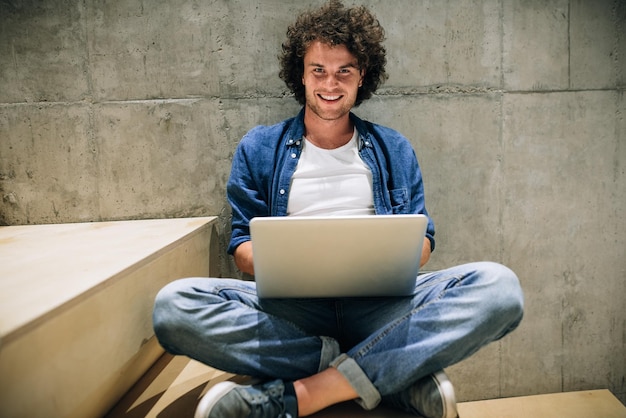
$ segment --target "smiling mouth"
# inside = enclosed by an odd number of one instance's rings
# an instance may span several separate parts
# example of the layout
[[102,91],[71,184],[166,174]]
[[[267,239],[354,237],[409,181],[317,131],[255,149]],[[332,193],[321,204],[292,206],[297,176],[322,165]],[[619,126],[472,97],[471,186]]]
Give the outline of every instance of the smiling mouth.
[[326,101],[336,101],[338,100],[343,96],[339,95],[328,95],[318,94],[318,96],[322,99]]

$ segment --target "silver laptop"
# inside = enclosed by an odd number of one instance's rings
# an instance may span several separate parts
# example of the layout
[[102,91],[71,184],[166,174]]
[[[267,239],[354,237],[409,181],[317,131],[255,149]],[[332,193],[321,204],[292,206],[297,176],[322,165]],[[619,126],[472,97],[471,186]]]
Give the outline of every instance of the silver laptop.
[[347,217],[254,217],[250,223],[256,284],[259,298],[296,298],[394,296],[409,295],[413,292],[418,271],[424,237],[428,221],[425,215],[375,215]]

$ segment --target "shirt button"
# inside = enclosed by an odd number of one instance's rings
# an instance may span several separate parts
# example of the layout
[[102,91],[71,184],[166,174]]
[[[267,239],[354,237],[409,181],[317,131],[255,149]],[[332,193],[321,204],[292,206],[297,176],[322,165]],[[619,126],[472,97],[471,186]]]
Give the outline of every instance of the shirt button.
[[296,153],[292,153],[291,156],[294,160],[297,156]]
[[282,195],[286,194],[285,193],[285,191],[286,190],[282,189],[278,192]]
[[300,145],[300,141],[297,141],[296,144],[297,145],[299,146]]

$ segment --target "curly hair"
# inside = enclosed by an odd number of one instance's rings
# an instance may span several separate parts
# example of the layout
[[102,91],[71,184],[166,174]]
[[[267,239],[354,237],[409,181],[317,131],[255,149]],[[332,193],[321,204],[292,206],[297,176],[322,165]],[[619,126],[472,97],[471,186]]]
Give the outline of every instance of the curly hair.
[[358,92],[355,105],[359,105],[365,100],[370,98],[387,77],[385,70],[386,60],[386,51],[382,43],[385,37],[384,30],[373,14],[365,6],[347,8],[338,0],[331,0],[319,9],[306,12],[298,16],[294,24],[287,28],[287,39],[282,45],[282,53],[279,57],[280,65],[280,76],[300,104],[305,105],[305,88],[302,82],[304,67],[304,55],[312,42],[319,41],[331,45],[345,45],[350,53],[357,58],[360,70],[366,70],[362,85]]

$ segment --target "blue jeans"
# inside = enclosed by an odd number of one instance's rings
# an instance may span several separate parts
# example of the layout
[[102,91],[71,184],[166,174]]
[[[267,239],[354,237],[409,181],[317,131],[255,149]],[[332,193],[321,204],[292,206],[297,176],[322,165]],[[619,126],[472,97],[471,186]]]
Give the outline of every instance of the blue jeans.
[[480,262],[417,276],[414,296],[385,298],[297,299],[260,299],[256,296],[255,283],[233,279],[197,278],[180,279],[169,284],[157,295],[153,317],[156,336],[163,347],[170,353],[185,355],[221,370],[268,379],[278,378],[291,381],[310,376],[329,367],[335,367],[348,379],[360,397],[357,402],[367,409],[373,408],[387,395],[401,391],[421,378],[467,358],[485,345],[506,335],[518,325],[523,315],[523,297],[517,276],[505,266],[489,262]]

